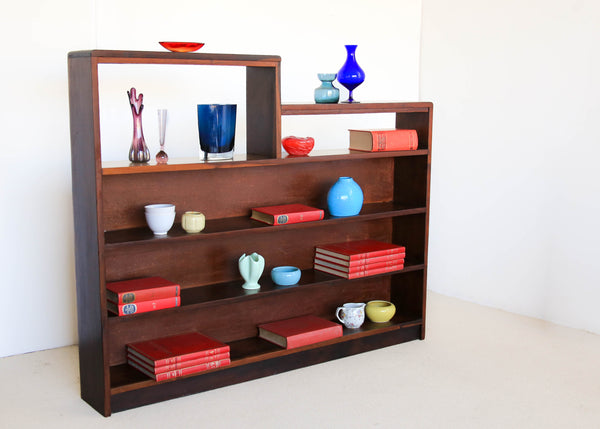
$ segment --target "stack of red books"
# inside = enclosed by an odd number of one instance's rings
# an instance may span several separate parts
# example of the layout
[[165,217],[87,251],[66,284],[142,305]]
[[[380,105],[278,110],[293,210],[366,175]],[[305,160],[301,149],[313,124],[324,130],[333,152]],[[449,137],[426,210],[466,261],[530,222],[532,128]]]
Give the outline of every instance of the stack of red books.
[[110,312],[122,316],[167,308],[176,307],[180,305],[180,285],[174,283],[161,277],[149,277],[143,278],[121,281],[107,283],[106,287],[107,291],[107,307]]
[[140,342],[127,345],[127,356],[128,364],[157,381],[170,379],[228,365],[231,363],[230,356],[230,347],[226,344],[217,340],[196,332],[184,334]]
[[315,250],[314,269],[349,279],[363,277],[400,270],[404,269],[405,247],[380,241],[367,239],[338,243],[317,246]]

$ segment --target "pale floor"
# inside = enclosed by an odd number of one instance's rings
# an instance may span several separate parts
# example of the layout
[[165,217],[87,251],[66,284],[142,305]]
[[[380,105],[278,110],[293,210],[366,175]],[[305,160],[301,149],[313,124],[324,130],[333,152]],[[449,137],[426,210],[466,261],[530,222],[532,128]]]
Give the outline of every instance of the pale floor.
[[109,418],[102,417],[79,398],[76,347],[69,347],[0,359],[0,428],[86,428],[106,427],[141,428],[356,428],[362,427],[403,428],[600,428],[600,336],[559,326],[429,293],[427,339],[387,348],[237,385],[115,414]]

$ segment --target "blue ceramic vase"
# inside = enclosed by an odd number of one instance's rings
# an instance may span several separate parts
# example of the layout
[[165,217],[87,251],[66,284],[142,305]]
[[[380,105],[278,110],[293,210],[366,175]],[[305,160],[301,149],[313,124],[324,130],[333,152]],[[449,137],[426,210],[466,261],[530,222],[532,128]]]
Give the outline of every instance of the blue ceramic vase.
[[346,61],[337,74],[337,81],[349,91],[349,99],[343,103],[351,103],[356,102],[353,98],[353,90],[365,81],[365,74],[361,67],[358,64],[355,55],[357,45],[345,45],[347,52],[347,56]]
[[364,198],[362,190],[358,184],[350,177],[340,177],[330,189],[327,196],[328,209],[331,216],[341,217],[358,215],[362,207]]
[[337,103],[339,100],[339,89],[334,87],[332,83],[336,78],[336,73],[321,73],[317,75],[321,82],[321,86],[315,89],[314,94],[314,98],[316,103],[322,104],[331,103]]

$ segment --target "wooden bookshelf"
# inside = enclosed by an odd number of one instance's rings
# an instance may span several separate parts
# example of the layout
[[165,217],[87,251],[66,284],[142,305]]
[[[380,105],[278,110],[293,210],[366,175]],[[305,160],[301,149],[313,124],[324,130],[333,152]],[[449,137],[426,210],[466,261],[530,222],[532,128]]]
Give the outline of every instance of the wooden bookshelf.
[[[370,103],[324,105],[280,103],[280,58],[275,56],[119,51],[82,51],[69,54],[69,78],[81,394],[83,399],[104,415],[134,407],[212,389],[424,337],[428,230],[432,103]],[[166,165],[129,166],[129,162],[102,162],[98,92],[98,63],[126,64],[165,64],[235,66],[246,67],[247,153],[229,162],[210,163],[197,159],[173,159]],[[281,149],[281,115],[321,115],[379,113],[395,113],[395,127],[417,129],[420,144],[417,151],[366,153],[345,150],[315,151],[306,157],[288,157]],[[232,365],[164,382],[155,382],[126,364],[126,344],[184,332],[196,330],[231,345]],[[336,307],[347,301],[364,302],[373,299],[391,300],[398,310],[393,320],[383,324],[367,323],[357,330],[344,330],[344,337],[286,351],[257,337],[257,324],[309,313],[332,320]],[[401,244],[407,247],[407,258],[404,270],[365,278],[347,280],[312,270],[315,245],[346,240],[370,238]],[[301,203],[326,209],[326,192],[340,176],[352,176],[362,188],[366,199],[360,215],[347,218],[327,217],[322,221],[271,227],[249,219],[251,207],[276,204]],[[182,284],[181,307],[122,317],[110,315],[106,308],[106,282],[155,275]],[[155,238],[145,225],[143,206],[161,200],[177,206],[176,224],[165,238]],[[236,261],[241,254],[256,251],[265,257],[266,267],[258,292],[243,291]],[[277,265],[296,265],[303,271],[299,285],[279,287],[270,281],[269,270]],[[199,210],[206,214],[206,228],[200,234],[186,234],[179,224],[185,210]]]

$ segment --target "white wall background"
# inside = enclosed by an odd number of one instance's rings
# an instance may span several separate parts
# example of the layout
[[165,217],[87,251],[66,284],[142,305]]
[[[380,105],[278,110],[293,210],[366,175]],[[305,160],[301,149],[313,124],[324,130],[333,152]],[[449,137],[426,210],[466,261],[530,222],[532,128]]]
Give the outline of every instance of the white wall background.
[[[344,43],[358,43],[357,57],[368,78],[356,92],[357,100],[430,100],[435,102],[429,288],[468,300],[600,333],[598,271],[599,159],[600,92],[598,87],[600,34],[594,25],[600,21],[600,4],[592,0],[493,0],[485,2],[466,0],[307,1],[291,4],[266,0],[192,1],[36,0],[14,3],[0,15],[0,33],[4,41],[0,80],[3,166],[0,170],[0,258],[2,302],[0,340],[0,357],[77,342],[73,251],[67,73],[66,52],[84,49],[158,50],[157,40],[187,40],[207,42],[203,52],[271,54],[282,55],[282,102],[310,101],[318,72],[337,71],[345,59]],[[113,80],[109,70],[103,97],[103,131],[115,154],[126,153],[130,139],[130,115],[125,90],[138,84],[136,71],[124,71]],[[331,122],[309,117],[284,119],[284,134],[315,135],[320,148],[345,144],[346,137],[329,129],[345,129],[347,116]],[[167,102],[169,109],[185,111],[158,86],[142,84],[148,113]],[[191,138],[175,138],[177,120],[168,129],[167,146],[172,154],[198,150]],[[144,129],[152,151],[156,150],[154,114],[145,113]],[[228,76],[215,77],[227,89],[223,95],[236,97],[239,92]],[[386,118],[366,118],[374,126]]]
[[[27,0],[11,4],[0,16],[0,33],[4,41],[0,82],[3,162],[0,171],[0,200],[4,202],[0,211],[0,258],[2,305],[0,316],[0,356],[4,356],[77,343],[71,190],[67,65],[68,51],[94,49],[161,50],[158,40],[200,41],[207,43],[202,52],[261,54],[273,54],[282,56],[282,102],[310,102],[318,84],[317,72],[336,72],[346,59],[344,44],[358,44],[357,57],[367,76],[366,82],[355,91],[355,98],[361,100],[417,100],[418,94],[421,0],[380,0],[376,4],[355,0],[323,2],[312,0],[289,4],[273,0],[240,1],[144,0]],[[165,105],[175,113],[167,131],[167,150],[173,155],[198,154],[194,123],[190,129],[191,137],[177,138],[177,123],[185,125],[184,112],[191,113],[192,123],[195,106],[205,96],[206,82],[223,88],[222,98],[238,97],[239,87],[227,71],[212,77],[193,78],[187,70],[179,71],[184,77],[181,82],[167,83],[174,86],[173,98],[167,97],[164,80],[155,81],[134,68],[120,72],[102,71],[106,78],[101,95],[102,133],[114,156],[125,158],[131,141],[131,115],[125,91],[135,85],[145,96],[144,130],[153,154],[157,151],[155,109]],[[345,117],[337,119],[335,124],[308,117],[284,122],[284,133],[317,136],[317,148],[347,144]],[[364,125],[394,124],[384,117],[366,118]],[[187,85],[196,97],[187,97],[177,90]],[[191,105],[187,111],[177,104],[179,96]],[[374,11],[381,11],[374,20]]]
[[482,2],[475,0],[423,0],[423,16],[420,97],[434,102],[434,128],[429,288],[441,293],[578,328],[600,333],[599,229],[600,209],[600,92],[599,88],[600,66],[600,3],[592,0],[499,0]]

